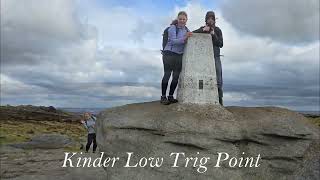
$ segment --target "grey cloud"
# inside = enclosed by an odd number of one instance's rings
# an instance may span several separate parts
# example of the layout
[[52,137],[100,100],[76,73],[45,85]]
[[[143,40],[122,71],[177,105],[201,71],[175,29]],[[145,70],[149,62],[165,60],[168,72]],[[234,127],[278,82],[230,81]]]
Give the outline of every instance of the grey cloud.
[[47,61],[54,61],[60,49],[72,47],[73,44],[81,44],[83,40],[94,39],[96,35],[96,30],[92,27],[81,23],[75,15],[74,1],[53,0],[47,2],[39,0],[22,1],[14,0],[6,0],[1,2],[1,62],[3,66],[15,65],[19,65],[23,64],[28,65],[33,65]]
[[229,96],[227,95],[234,93],[239,94],[246,98],[242,98],[235,100],[230,100],[225,103],[228,105],[249,106],[281,106],[289,108],[296,110],[310,111],[314,111],[318,110],[320,102],[319,91],[319,86],[307,87],[301,87],[297,86],[293,87],[281,86],[262,86],[243,84],[225,84],[225,95]]
[[[55,84],[57,85],[42,83],[37,83],[20,85],[7,83],[2,87],[1,96],[1,103],[4,104],[8,103],[11,104],[28,104],[51,105],[62,107],[99,107],[114,106],[118,104],[123,104],[135,102],[140,102],[153,100],[159,94],[158,89],[148,85],[149,84],[133,83],[123,83],[119,82],[115,83],[107,83],[109,82],[99,83],[92,82],[84,83],[73,83]],[[146,96],[147,92],[151,95]]]
[[114,49],[110,47],[111,48],[107,47],[100,52],[97,58],[99,62],[101,62],[104,66],[109,68],[116,72],[119,71],[125,73],[121,76],[118,76],[114,79],[109,79],[109,81],[132,82],[138,82],[142,80],[145,83],[150,83],[159,82],[161,77],[162,69],[162,60],[157,56],[160,52],[156,50],[141,49],[129,50]]
[[252,51],[239,51],[236,49],[232,49],[233,44],[228,48],[228,41],[223,49],[227,48],[228,53],[222,59],[224,74],[225,92],[230,93],[241,94],[245,98],[233,98],[237,100],[227,99],[226,104],[245,106],[249,105],[254,106],[259,106],[268,105],[290,107],[290,108],[307,110],[319,108],[320,79],[319,54],[319,43],[315,43],[307,46],[285,46],[274,42],[267,44],[262,41],[255,42],[254,37],[245,41],[238,39],[234,40]]
[[[12,21],[11,25],[6,24],[6,29],[1,28],[1,37],[5,34],[7,38],[1,40],[1,58],[1,75],[8,76],[10,80],[1,85],[1,103],[52,105],[63,107],[102,107],[119,105],[129,103],[155,100],[159,99],[161,78],[163,73],[161,56],[158,50],[135,48],[123,48],[128,40],[122,40],[123,36],[114,38],[122,47],[104,45],[104,49],[96,49],[96,29],[81,23],[76,19],[72,20],[73,27],[77,27],[76,32],[70,26],[64,30],[52,28],[44,30],[38,29],[39,25],[46,26],[49,22],[31,23],[36,16],[30,16],[26,23]],[[225,55],[222,60],[223,64],[225,88],[226,97],[232,93],[246,96],[239,100],[227,99],[226,105],[278,105],[297,108],[318,108],[319,80],[318,44],[309,48],[303,45],[294,49],[291,45],[275,44],[272,40],[266,43],[260,38],[242,38],[233,34],[234,39],[227,40],[230,34],[224,33],[226,39],[225,46],[221,49]],[[150,40],[144,33],[161,37],[162,30],[168,23],[168,17],[149,30],[149,23],[144,21],[137,24],[136,29],[131,32],[131,39],[147,42]],[[223,21],[224,17],[220,16],[222,32],[229,32]],[[33,30],[29,30],[24,26],[30,26],[32,24]],[[16,80],[22,84],[9,83]],[[104,29],[106,34],[110,35],[108,29]],[[46,12],[40,13],[48,18]],[[278,40],[284,41],[279,34]],[[201,17],[206,12],[200,12]],[[108,15],[109,20],[114,18]],[[67,1],[55,1],[62,3]],[[73,8],[69,6],[71,13]],[[132,36],[139,33],[137,37]],[[64,35],[64,31],[69,32]],[[252,50],[249,54],[247,50]]]
[[[14,84],[10,84],[10,81],[3,84],[5,88],[1,98],[3,103],[11,102],[26,104],[24,103],[39,104],[52,103],[52,105],[58,104],[58,106],[73,107],[69,104],[79,107],[104,107],[103,102],[111,106],[112,105],[146,101],[157,99],[160,92],[160,83],[161,69],[157,64],[151,61],[160,61],[155,56],[159,53],[152,50],[143,50],[144,54],[135,51],[111,49],[107,49],[107,51],[101,50],[95,60],[103,71],[97,71],[96,66],[81,68],[75,63],[68,69],[71,71],[65,71],[64,67],[66,63],[62,64],[38,64],[31,67],[24,65],[12,66],[4,68],[2,73],[14,80],[25,83],[18,89]],[[86,70],[93,73],[93,79],[82,81],[81,77],[76,74],[77,71]],[[138,88],[139,92],[130,95],[130,91],[120,91],[124,87]],[[107,71],[111,70],[111,74],[105,77],[103,69]],[[123,75],[115,74],[120,71],[123,72]],[[152,93],[150,97],[145,95]],[[154,60],[149,58],[154,56]],[[33,92],[32,89],[38,89]]]
[[232,24],[236,28],[243,32],[262,37],[267,37],[285,43],[308,43],[320,40],[319,39],[319,0],[310,0],[306,1],[296,0],[258,0],[260,1],[252,0],[242,0],[237,1],[225,0],[222,6],[222,11],[224,18]]

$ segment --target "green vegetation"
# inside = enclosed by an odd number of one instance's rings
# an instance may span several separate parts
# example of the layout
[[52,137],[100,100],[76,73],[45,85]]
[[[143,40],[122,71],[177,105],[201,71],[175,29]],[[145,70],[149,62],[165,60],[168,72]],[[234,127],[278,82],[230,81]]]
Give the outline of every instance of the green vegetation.
[[13,143],[29,141],[32,136],[45,133],[55,133],[67,135],[72,138],[75,142],[79,142],[86,137],[86,131],[80,123],[69,123],[65,122],[47,121],[12,121],[0,120],[0,144]]

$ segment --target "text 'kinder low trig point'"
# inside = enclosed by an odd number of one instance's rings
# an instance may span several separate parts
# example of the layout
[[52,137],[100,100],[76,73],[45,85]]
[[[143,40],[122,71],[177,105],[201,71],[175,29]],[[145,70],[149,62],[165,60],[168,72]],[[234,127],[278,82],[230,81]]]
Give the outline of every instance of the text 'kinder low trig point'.
[[219,100],[217,84],[213,48],[211,35],[207,34],[193,33],[192,37],[189,38],[185,48],[182,64],[182,70],[180,76],[178,88],[177,93],[177,98],[180,103],[201,104],[210,104],[217,105],[219,104]]

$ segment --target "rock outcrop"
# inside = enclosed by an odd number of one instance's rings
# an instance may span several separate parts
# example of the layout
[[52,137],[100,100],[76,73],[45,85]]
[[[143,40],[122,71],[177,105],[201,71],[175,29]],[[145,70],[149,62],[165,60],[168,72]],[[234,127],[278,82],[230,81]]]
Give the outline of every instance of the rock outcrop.
[[[105,152],[108,157],[119,157],[119,162],[113,167],[105,168],[108,179],[157,179],[161,180],[168,179],[237,179],[317,179],[319,175],[319,130],[316,126],[312,125],[301,115],[283,108],[269,107],[252,108],[236,107],[223,107],[215,105],[196,105],[174,104],[163,106],[158,101],[126,105],[105,110],[98,115],[97,126],[97,140],[101,151]],[[133,153],[130,162],[134,165],[143,157],[163,157],[163,164],[159,167],[125,167],[128,157],[128,151]],[[257,161],[259,153],[261,157],[258,167],[239,167],[240,158],[252,157]],[[238,164],[234,167],[230,167],[228,159],[217,166],[219,152],[224,152],[237,159]],[[179,158],[174,168],[175,158],[169,154],[183,152]],[[203,157],[211,157],[205,164]]]

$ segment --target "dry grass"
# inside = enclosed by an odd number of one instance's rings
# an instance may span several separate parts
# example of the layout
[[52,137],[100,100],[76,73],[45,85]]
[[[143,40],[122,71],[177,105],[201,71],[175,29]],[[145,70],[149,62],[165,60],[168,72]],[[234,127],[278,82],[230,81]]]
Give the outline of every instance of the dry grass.
[[29,141],[32,136],[45,133],[55,133],[67,135],[72,138],[76,141],[80,141],[82,139],[86,136],[86,131],[81,124],[60,122],[46,121],[24,121],[26,122],[20,121],[10,121],[0,120],[0,144],[12,143]]
[[313,118],[311,117],[306,118],[313,124],[314,124],[319,127],[320,127],[320,117]]

